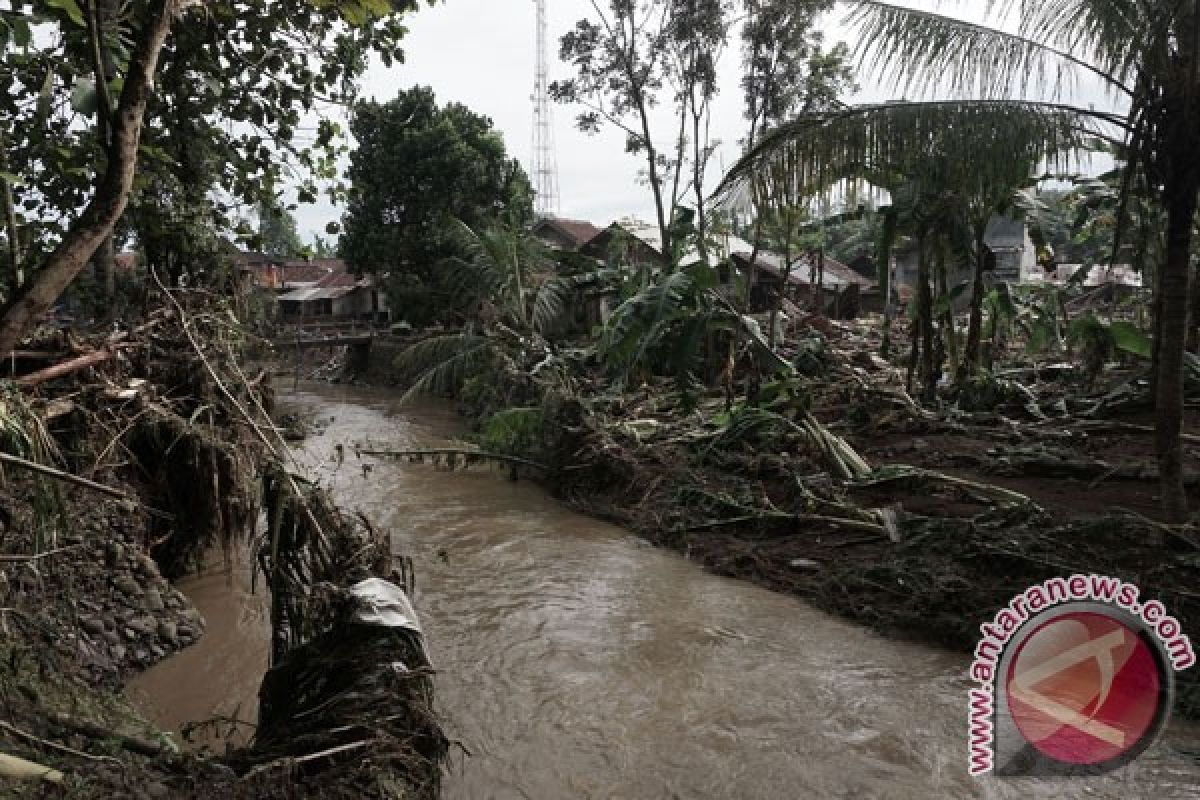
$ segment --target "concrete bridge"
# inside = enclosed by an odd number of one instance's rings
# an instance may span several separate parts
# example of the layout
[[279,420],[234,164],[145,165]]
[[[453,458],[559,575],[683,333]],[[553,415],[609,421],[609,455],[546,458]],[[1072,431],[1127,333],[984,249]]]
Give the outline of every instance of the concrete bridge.
[[364,347],[368,348],[376,335],[372,333],[326,333],[317,335],[301,336],[287,336],[277,337],[273,343],[277,349],[306,349],[344,347]]

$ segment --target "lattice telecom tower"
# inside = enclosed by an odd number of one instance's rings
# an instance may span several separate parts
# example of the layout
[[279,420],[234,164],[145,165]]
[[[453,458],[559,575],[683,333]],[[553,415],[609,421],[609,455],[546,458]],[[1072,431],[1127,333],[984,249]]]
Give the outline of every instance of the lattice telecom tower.
[[547,26],[546,0],[533,0],[536,4],[536,68],[534,93],[531,98],[534,105],[533,130],[533,159],[532,176],[535,192],[535,207],[539,216],[553,216],[557,214],[559,201],[558,182],[548,81]]

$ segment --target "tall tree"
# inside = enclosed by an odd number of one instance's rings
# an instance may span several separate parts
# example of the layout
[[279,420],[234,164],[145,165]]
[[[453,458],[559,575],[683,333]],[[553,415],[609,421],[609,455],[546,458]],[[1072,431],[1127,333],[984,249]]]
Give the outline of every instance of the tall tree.
[[[1015,13],[1015,31],[1007,32],[942,15],[870,0],[851,2],[862,38],[861,53],[866,61],[894,75],[902,91],[948,90],[978,95],[977,109],[992,107],[1008,98],[1009,124],[1056,113],[1074,116],[1073,129],[1099,127],[1109,131],[1127,167],[1125,189],[1141,184],[1165,211],[1165,254],[1156,279],[1155,350],[1156,443],[1165,513],[1175,521],[1187,517],[1187,499],[1183,483],[1180,437],[1183,416],[1184,360],[1190,296],[1191,254],[1196,208],[1200,195],[1200,164],[1193,155],[1200,149],[1200,12],[1194,0],[1069,0],[1053,3],[999,3],[1000,13]],[[1063,92],[1082,74],[1101,81],[1113,99],[1113,110],[1066,106]],[[930,125],[945,125],[946,103],[930,102],[912,106],[913,115],[923,115]],[[984,141],[996,136],[979,130]]]
[[849,52],[845,43],[838,43],[827,52],[824,48],[824,35],[816,25],[818,17],[833,6],[832,0],[743,0],[745,20],[742,29],[744,114],[749,126],[746,143],[751,146],[763,131],[787,120],[796,112],[830,110],[841,105],[841,97],[855,90],[853,72],[848,62]]
[[685,145],[686,112],[678,113],[679,129],[673,142],[664,146],[655,135],[652,113],[664,88],[670,53],[674,4],[665,0],[609,0],[605,11],[598,0],[591,2],[596,19],[580,19],[574,28],[560,39],[560,59],[575,66],[576,78],[554,82],[549,89],[557,102],[579,104],[586,108],[576,119],[580,131],[597,133],[603,124],[611,124],[626,134],[626,151],[642,158],[646,165],[646,179],[652,194],[664,254],[673,253],[672,225],[679,199],[681,167]]
[[[855,90],[853,72],[848,63],[848,49],[844,43],[838,43],[828,52],[824,52],[824,38],[816,23],[819,15],[833,7],[830,0],[743,0],[744,20],[741,32],[743,67],[741,82],[743,93],[743,113],[749,127],[744,144],[749,148],[769,129],[785,122],[798,111],[828,110],[841,106],[840,97]],[[758,186],[749,196],[750,213],[754,216],[751,264],[756,263],[765,221],[778,217],[778,199],[770,196],[773,190],[768,186]],[[752,274],[747,284],[747,292],[757,277]]]
[[726,46],[733,5],[726,0],[674,0],[670,33],[671,66],[668,72],[675,87],[676,102],[690,129],[685,135],[690,143],[691,185],[695,203],[695,238],[700,259],[708,262],[707,243],[709,219],[706,207],[705,180],[709,162],[717,144],[712,141],[710,128],[712,104],[718,92],[718,64]]
[[343,219],[340,252],[355,270],[390,275],[393,292],[407,281],[428,290],[436,284],[442,261],[461,252],[460,223],[479,231],[499,219],[516,228],[532,220],[532,186],[518,162],[508,156],[502,137],[494,129],[491,120],[457,103],[439,107],[432,89],[416,86],[387,103],[366,102],[356,106],[351,128],[359,147],[352,153],[348,176],[351,183],[350,201]]

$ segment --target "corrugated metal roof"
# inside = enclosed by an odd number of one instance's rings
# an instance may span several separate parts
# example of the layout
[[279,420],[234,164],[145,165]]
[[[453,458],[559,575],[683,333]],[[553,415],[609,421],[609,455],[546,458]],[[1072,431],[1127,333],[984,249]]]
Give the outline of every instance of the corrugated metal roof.
[[[657,225],[632,218],[625,218],[615,222],[605,231],[611,231],[615,228],[619,228],[632,237],[636,238],[657,253],[662,253],[662,239],[661,232]],[[710,262],[715,255],[717,260],[728,258],[734,253],[744,250],[748,252],[752,246],[741,238],[731,234],[714,235],[715,252],[709,252]],[[698,251],[693,244],[679,258],[679,266],[690,266],[701,261]]]
[[[841,262],[826,255],[824,259],[824,265],[822,286],[833,288],[846,286],[853,283],[865,288],[873,286],[874,282]],[[800,286],[808,285],[810,281],[811,263],[808,254],[793,260],[788,277],[789,284]],[[757,268],[778,278],[782,277],[783,257],[770,252],[760,251],[757,255]],[[750,251],[743,251],[735,254],[738,259],[744,263],[750,263]]]
[[358,287],[350,286],[351,287],[328,288],[319,288],[319,287],[296,289],[278,297],[279,302],[307,302],[324,299],[337,299],[353,292]]

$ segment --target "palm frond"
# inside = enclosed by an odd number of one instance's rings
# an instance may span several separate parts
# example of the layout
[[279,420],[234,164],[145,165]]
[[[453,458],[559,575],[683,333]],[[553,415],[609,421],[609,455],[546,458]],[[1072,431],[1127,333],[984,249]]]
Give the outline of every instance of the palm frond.
[[1126,86],[1134,80],[1134,66],[1140,53],[1150,42],[1158,39],[1175,21],[1179,8],[1178,4],[1164,4],[1152,11],[1140,0],[1004,0],[996,5],[1003,15],[1015,12],[1020,15],[1019,33],[1051,44],[1060,50],[1078,55],[1092,64],[1107,78],[1119,84],[1123,92],[1132,93]]
[[467,332],[433,337],[413,344],[398,355],[394,361],[394,366],[401,375],[413,377],[413,383],[401,398],[401,404],[406,403],[421,394],[449,395],[462,386],[466,379],[493,355],[493,341],[487,337]]
[[879,175],[905,175],[910,181],[933,163],[941,170],[958,170],[957,178],[970,184],[1019,186],[1040,165],[1064,169],[1098,137],[1107,138],[1124,120],[1114,115],[1045,103],[1005,100],[900,102],[857,106],[830,112],[808,112],[766,134],[729,170],[714,194],[727,206],[744,205],[754,184],[771,183],[773,191],[781,181],[788,196],[809,199],[840,185],[863,186]]
[[[908,8],[877,0],[853,0],[849,20],[858,28],[859,40],[856,55],[867,70],[881,77],[892,76],[895,88],[905,93],[947,90],[969,96],[991,98],[1028,95],[1035,88],[1056,98],[1074,87],[1081,73],[1088,72],[1101,78],[1110,87],[1129,95],[1133,93],[1120,79],[1086,57],[1100,55],[1092,51],[1083,56],[1074,54],[1071,47],[1078,44],[1050,35],[1061,28],[1063,20],[1053,19],[1053,26],[1023,24],[1017,34],[932,12]],[[1051,0],[1038,6],[1091,6],[1097,4],[1075,0]],[[1025,11],[1032,4],[1022,0],[1022,23],[1047,15],[1042,11]],[[1071,9],[1075,14],[1067,19],[1079,19],[1078,9]]]
[[628,370],[644,356],[648,348],[658,343],[667,327],[667,322],[685,305],[693,287],[692,276],[681,270],[664,276],[659,280],[650,284],[626,300],[613,311],[601,339],[599,350],[605,360],[623,370]]

